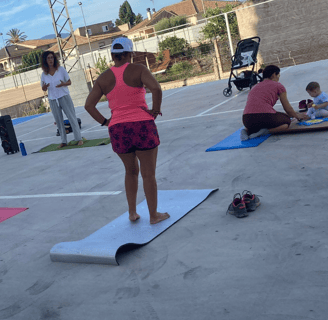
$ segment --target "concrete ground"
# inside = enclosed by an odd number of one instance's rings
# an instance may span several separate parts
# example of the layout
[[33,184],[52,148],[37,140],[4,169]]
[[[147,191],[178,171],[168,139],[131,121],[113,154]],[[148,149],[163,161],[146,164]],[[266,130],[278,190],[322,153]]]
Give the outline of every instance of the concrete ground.
[[[328,131],[292,135],[272,136],[256,148],[230,150],[204,153],[206,149],[227,137],[242,126],[241,118],[249,90],[239,93],[233,86],[233,95],[228,99],[221,93],[227,85],[226,80],[165,91],[162,109],[164,115],[156,120],[161,140],[158,157],[157,174],[158,189],[162,190],[207,189],[219,187],[208,199],[146,246],[121,251],[118,255],[119,266],[57,263],[50,262],[49,251],[56,243],[83,239],[128,210],[124,190],[124,170],[121,161],[109,146],[31,154],[48,144],[60,142],[51,114],[15,126],[16,135],[25,142],[28,156],[0,154],[1,176],[0,207],[28,207],[29,209],[5,221],[0,224],[0,319],[25,320],[57,319],[64,320],[99,319],[124,320],[207,319],[246,320],[326,320],[328,312],[327,295],[328,291],[327,184],[327,149]],[[311,81],[318,81],[324,91],[328,92],[327,76],[328,60],[283,69],[280,81],[287,87],[288,97],[294,108],[298,108],[298,101],[309,98],[304,88]],[[241,219],[225,214],[234,194],[246,189],[261,196],[262,205],[247,218]],[[107,137],[107,131],[97,123],[79,106],[76,110],[82,121],[83,136],[89,139]],[[123,191],[117,195],[101,196],[51,196],[61,194],[103,191]],[[111,115],[105,103],[99,103],[99,110],[106,116]],[[137,203],[144,200],[141,179]],[[152,100],[147,93],[147,102]],[[17,196],[10,199],[4,196]]]

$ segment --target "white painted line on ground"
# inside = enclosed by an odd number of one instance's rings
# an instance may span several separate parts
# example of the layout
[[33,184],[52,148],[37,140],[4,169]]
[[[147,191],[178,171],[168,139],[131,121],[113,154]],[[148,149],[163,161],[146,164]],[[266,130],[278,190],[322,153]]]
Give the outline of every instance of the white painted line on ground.
[[202,112],[203,113],[201,113],[196,116],[201,116],[206,113],[226,103],[230,101],[238,96],[243,93],[245,92],[241,92],[239,93],[238,93],[233,97],[229,99],[224,101],[221,103],[214,106],[207,110]]
[[288,68],[281,71],[280,74],[283,73],[293,67],[291,66],[289,67]]
[[123,191],[111,191],[109,192],[91,192],[73,193],[53,194],[48,194],[30,195],[26,195],[6,196],[0,196],[0,200],[5,199],[14,199],[33,198],[41,198],[60,197],[65,197],[84,196],[98,196],[117,195],[119,194]]
[[43,127],[39,128],[29,132],[22,135],[20,135],[18,136],[18,140],[20,140],[20,138],[29,134],[40,130],[51,126],[54,126],[53,122],[52,124],[47,125]]
[[[18,140],[22,137],[27,135],[31,133],[33,133],[40,130],[48,127],[54,125],[54,123],[52,123],[48,125],[37,129],[21,135],[19,137],[18,135]],[[22,123],[19,124],[23,124],[30,121],[37,119],[42,118],[42,116],[35,118],[28,121],[26,121]],[[82,111],[82,112],[75,114],[78,115],[79,115],[86,112],[87,111]],[[50,113],[49,114],[50,116]]]
[[[290,102],[290,104],[295,104],[300,102],[298,101],[292,101],[294,102]],[[276,106],[282,106],[282,104],[281,103],[277,103]]]
[[[184,87],[184,88],[180,90],[166,96],[161,99],[166,99],[166,98],[171,96],[182,91],[186,89],[188,87]],[[149,102],[149,105],[152,105],[153,102],[151,102],[153,101]]]
[[201,116],[214,115],[222,114],[236,112],[245,110],[243,109],[235,109],[237,110],[232,110],[220,112],[207,114]]
[[[214,113],[199,115],[192,116],[188,117],[179,118],[171,119],[166,120],[156,121],[156,125],[158,123],[162,123],[176,121],[190,119],[202,117],[214,115],[218,115],[228,113],[243,111],[245,109],[238,109],[236,110],[231,110]],[[94,130],[89,132],[105,131],[104,130],[104,129],[100,129],[98,130]]]
[[81,134],[86,132],[96,127],[97,127],[101,126],[98,124],[85,130],[81,131]]
[[238,109],[236,110],[232,110],[219,112],[215,113],[205,114],[201,114],[193,116],[180,118],[165,120],[155,122],[158,123],[162,123],[166,122],[177,121],[182,120],[195,118],[207,116],[213,115],[217,115],[222,114],[236,112],[245,110],[243,109]]
[[[232,110],[224,111],[213,113],[204,114],[202,113],[194,116],[179,118],[174,119],[162,120],[156,121],[156,123],[161,123],[175,121],[189,119],[195,118],[203,116],[218,115],[227,113],[231,113],[245,110],[243,109],[235,109],[237,110]],[[92,129],[99,126],[100,125],[98,125],[80,132],[83,133],[87,131],[91,132],[108,131],[107,127],[96,130],[90,130]],[[46,137],[28,140],[23,141],[26,142],[27,142],[40,140],[53,138],[52,136],[50,137]],[[290,104],[296,104],[300,102],[298,101],[292,101],[294,102],[290,102]],[[276,106],[283,106],[280,104],[276,104]],[[206,111],[207,112],[213,108],[210,109]]]
[[24,140],[24,144],[26,142],[29,142],[34,141],[47,139],[54,138],[54,136],[48,136],[50,137],[36,138],[37,139]]
[[164,97],[163,98],[163,99],[171,96],[184,90],[188,88],[187,86],[183,88],[182,89],[175,92],[171,94]]

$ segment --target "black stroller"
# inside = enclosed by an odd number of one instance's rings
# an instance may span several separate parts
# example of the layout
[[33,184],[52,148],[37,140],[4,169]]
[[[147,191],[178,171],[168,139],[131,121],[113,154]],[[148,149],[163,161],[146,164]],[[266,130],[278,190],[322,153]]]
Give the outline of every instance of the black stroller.
[[[229,97],[232,93],[232,87],[231,82],[233,82],[238,90],[240,91],[247,87],[251,88],[260,81],[264,80],[257,72],[253,71],[257,62],[257,57],[260,41],[260,37],[253,37],[248,39],[240,40],[237,44],[235,55],[231,57],[232,62],[231,71],[228,83],[228,88],[225,88],[223,92],[224,96]],[[252,71],[244,71],[239,74],[235,74],[235,70],[247,67],[249,67],[252,66]],[[232,76],[234,78],[232,81]]]

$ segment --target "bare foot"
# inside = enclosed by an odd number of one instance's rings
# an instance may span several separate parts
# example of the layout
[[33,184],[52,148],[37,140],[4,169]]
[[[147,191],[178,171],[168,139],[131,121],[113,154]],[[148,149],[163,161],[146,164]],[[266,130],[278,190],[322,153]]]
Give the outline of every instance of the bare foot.
[[63,143],[61,143],[57,148],[59,149],[67,146],[67,144]]
[[135,221],[141,218],[140,217],[137,213],[133,213],[135,214],[129,214],[129,220],[131,221]]
[[160,222],[169,218],[170,216],[167,212],[165,213],[156,212],[156,214],[150,217],[150,224],[155,224]]
[[83,140],[80,140],[77,145],[79,146],[83,145],[84,141],[83,143]]

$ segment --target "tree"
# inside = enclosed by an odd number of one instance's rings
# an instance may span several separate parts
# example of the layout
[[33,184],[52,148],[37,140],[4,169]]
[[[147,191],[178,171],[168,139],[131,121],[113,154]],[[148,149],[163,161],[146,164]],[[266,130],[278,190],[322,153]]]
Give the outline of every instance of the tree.
[[99,75],[106,71],[108,69],[109,69],[108,65],[106,61],[106,57],[104,55],[103,59],[100,54],[99,57],[96,63],[96,68],[100,70],[95,72]]
[[18,29],[17,28],[13,28],[7,33],[5,34],[7,35],[11,38],[7,40],[6,41],[6,45],[10,45],[25,41],[25,40],[27,37],[28,36],[24,35],[23,36],[24,32],[22,32]]
[[41,63],[41,56],[43,52],[43,50],[35,50],[37,51],[33,51],[25,55],[23,55],[22,60],[22,68],[29,68],[26,70],[31,70],[39,67],[37,65]]
[[27,54],[22,56],[22,64],[18,66],[12,74],[13,75],[21,73],[41,67],[39,65],[41,62],[41,56],[43,52],[43,50],[39,49],[40,50],[33,51]]
[[132,9],[128,1],[126,0],[125,0],[121,6],[120,5],[119,14],[119,18],[122,23],[122,24],[129,23],[132,25],[130,26],[134,25],[135,19],[136,21],[136,16],[132,10]]
[[116,19],[115,24],[117,26],[124,24],[123,23],[120,19]]
[[135,21],[135,25],[136,25],[143,21],[143,17],[139,12],[137,16],[136,14]]
[[176,56],[190,49],[190,45],[189,44],[185,39],[174,36],[175,37],[169,37],[167,38],[163,41],[159,43],[159,48],[161,52],[162,52],[167,49],[171,50],[170,51],[170,55],[172,56]]
[[[227,33],[226,23],[224,15],[220,15],[221,14],[227,12],[232,11],[235,5],[228,4],[223,8],[216,7],[215,9],[210,8],[205,11],[204,17],[208,18],[214,16],[219,15],[220,16],[209,19],[207,25],[202,29],[205,39],[211,39],[218,36],[224,37]],[[228,16],[228,20],[231,33],[232,36],[239,36],[237,19],[235,13],[229,13]]]
[[[174,16],[169,18],[164,18],[162,19],[154,26],[155,30],[158,34],[162,34],[166,32],[171,32],[171,30],[167,30],[166,29],[167,29],[183,25],[180,27],[175,29],[175,30],[180,29],[186,27],[184,26],[187,22],[186,17],[182,16]],[[161,32],[157,32],[160,31],[165,29],[167,31]]]

